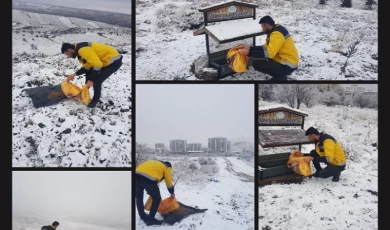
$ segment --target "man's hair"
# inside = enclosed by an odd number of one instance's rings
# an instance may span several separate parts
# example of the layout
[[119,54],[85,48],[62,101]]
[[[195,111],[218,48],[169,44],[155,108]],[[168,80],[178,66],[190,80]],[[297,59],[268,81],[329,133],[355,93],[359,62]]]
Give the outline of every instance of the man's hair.
[[74,49],[74,45],[73,45],[69,43],[63,43],[61,49],[61,53],[64,54],[64,52],[68,49]]
[[320,134],[318,130],[313,127],[311,127],[306,130],[306,134],[305,135],[307,136],[311,134],[319,135]]
[[172,168],[172,166],[170,162],[166,161],[164,161],[164,164],[168,167]]
[[59,224],[59,222],[55,221],[51,224],[54,226],[58,226]]
[[263,17],[262,17],[259,22],[259,24],[263,23],[267,23],[272,26],[276,25],[275,24],[274,20],[269,16],[268,15]]

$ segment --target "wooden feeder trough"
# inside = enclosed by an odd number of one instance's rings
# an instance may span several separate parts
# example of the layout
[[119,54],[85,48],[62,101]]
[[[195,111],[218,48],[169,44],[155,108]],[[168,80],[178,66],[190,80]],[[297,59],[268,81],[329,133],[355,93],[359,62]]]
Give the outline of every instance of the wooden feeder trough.
[[[299,150],[301,150],[301,144],[313,144],[305,135],[305,131],[303,130],[304,124],[304,117],[308,116],[308,114],[302,111],[290,108],[283,105],[278,105],[269,107],[259,108],[259,126],[300,126],[300,129],[288,129],[284,130],[278,129],[258,130],[259,139],[259,143],[263,148],[267,148],[287,146],[299,145]],[[287,151],[286,153],[282,153],[259,156],[258,160],[259,180],[259,186],[277,183],[300,183],[304,177],[294,172],[289,168],[287,166],[287,162],[291,153]]]
[[[235,1],[230,1],[203,8],[198,10],[204,14],[204,20],[205,26],[193,33],[194,36],[203,35],[204,33],[206,40],[206,50],[208,58],[208,67],[217,70],[217,75],[213,79],[221,79],[226,77],[235,73],[227,64],[226,56],[229,49],[218,51],[210,54],[209,40],[209,36],[219,44],[223,44],[249,38],[253,38],[253,46],[255,46],[255,37],[266,34],[261,29],[260,25],[256,19],[256,9],[258,5]],[[222,23],[214,24],[221,21]],[[229,22],[223,22],[225,21],[231,21]]]

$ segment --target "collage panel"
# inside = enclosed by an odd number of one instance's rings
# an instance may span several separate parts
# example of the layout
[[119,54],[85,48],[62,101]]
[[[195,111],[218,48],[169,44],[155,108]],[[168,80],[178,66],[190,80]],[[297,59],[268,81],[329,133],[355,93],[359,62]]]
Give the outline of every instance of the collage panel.
[[247,1],[169,0],[141,0],[136,2],[136,80],[179,80],[186,81],[209,80],[254,80],[259,81],[270,80],[274,81],[315,80],[378,80],[378,7],[375,1],[358,0],[354,1],[342,0],[311,1],[301,0],[287,1],[275,0],[259,1],[251,0]]
[[36,229],[48,230],[127,230],[131,229],[131,172],[123,171],[15,171],[11,174],[13,179],[12,184],[13,191],[12,194],[12,229],[17,230],[38,230]]
[[88,0],[81,3],[74,1],[25,0],[21,2],[12,1],[12,167],[131,167],[131,24],[131,0],[117,0],[108,2],[99,0],[93,1]]
[[136,229],[232,229],[254,229],[254,190],[254,171],[254,85],[182,84],[136,84],[136,154],[135,175],[136,215],[135,219]]
[[259,194],[258,198],[259,216],[259,229],[378,229],[378,84],[337,84],[260,84],[258,92],[258,151]]

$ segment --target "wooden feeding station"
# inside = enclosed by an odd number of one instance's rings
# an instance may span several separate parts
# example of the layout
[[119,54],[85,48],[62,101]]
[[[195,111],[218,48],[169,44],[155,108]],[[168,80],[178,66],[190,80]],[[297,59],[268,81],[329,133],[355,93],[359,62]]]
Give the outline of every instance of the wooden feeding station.
[[[299,151],[301,149],[302,144],[312,144],[312,143],[305,134],[304,125],[304,118],[309,115],[303,111],[282,105],[275,105],[277,106],[260,107],[258,111],[258,119],[259,129],[258,133],[259,137],[259,144],[264,148],[270,148],[288,146],[299,145]],[[261,186],[274,183],[289,183],[293,182],[297,183],[302,181],[303,177],[295,173],[289,168],[287,166],[287,162],[291,153],[290,151],[285,153],[281,153],[259,156],[258,164],[259,166],[259,185]],[[298,128],[286,129],[277,129],[282,126],[289,127],[296,127]],[[261,129],[261,127],[269,127],[274,125],[275,129]]]
[[226,58],[229,49],[218,51],[219,52],[210,53],[209,36],[219,44],[223,44],[253,37],[253,46],[255,46],[255,37],[266,34],[262,30],[260,25],[256,19],[256,9],[258,5],[235,1],[228,1],[199,9],[204,15],[204,27],[198,30],[193,33],[194,36],[205,35],[206,43],[206,51],[208,58],[208,64],[209,68],[215,68],[218,72],[218,79],[224,78],[234,73],[234,71],[228,66]]

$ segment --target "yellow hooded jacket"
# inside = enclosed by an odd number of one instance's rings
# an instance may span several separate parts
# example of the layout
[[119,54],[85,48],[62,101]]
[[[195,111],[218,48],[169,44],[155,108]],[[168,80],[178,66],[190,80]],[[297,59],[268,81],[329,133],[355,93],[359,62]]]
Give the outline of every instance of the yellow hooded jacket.
[[94,80],[102,68],[107,66],[114,62],[114,61],[118,60],[122,57],[120,53],[114,48],[108,45],[96,42],[83,42],[79,43],[74,43],[76,53],[78,60],[83,67],[78,72],[77,70],[76,75],[80,75],[92,69],[93,70],[89,79]]
[[286,28],[285,28],[279,24],[276,24],[271,31],[267,36],[266,40],[266,44],[262,46],[251,47],[250,51],[249,56],[260,58],[266,58],[271,59],[281,64],[286,65],[295,70],[298,66],[299,60],[298,50],[295,46],[295,43],[292,37],[289,33]]
[[346,165],[346,156],[339,142],[338,142],[331,136],[330,135],[321,133],[319,141],[316,144],[315,150],[320,157],[324,159],[323,162],[326,163],[337,166],[342,166]]
[[172,194],[174,191],[173,183],[172,178],[172,169],[171,165],[167,164],[164,162],[157,160],[148,160],[140,164],[136,169],[136,174],[138,174],[158,183],[160,183],[162,179],[164,179],[169,192]]

